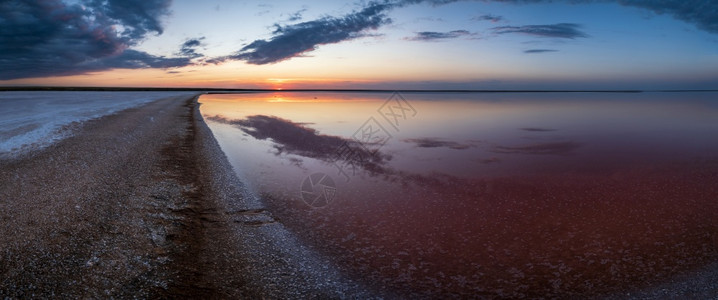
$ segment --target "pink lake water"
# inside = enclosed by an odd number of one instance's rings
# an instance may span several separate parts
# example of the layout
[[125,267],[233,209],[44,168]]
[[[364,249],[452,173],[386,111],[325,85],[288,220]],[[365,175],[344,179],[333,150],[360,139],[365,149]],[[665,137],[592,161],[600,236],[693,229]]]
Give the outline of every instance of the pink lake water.
[[574,297],[597,296],[652,287],[718,260],[718,93],[393,93],[270,92],[260,93],[202,95],[201,112],[238,175],[281,222],[315,250],[329,257],[345,271],[383,295],[406,297]]

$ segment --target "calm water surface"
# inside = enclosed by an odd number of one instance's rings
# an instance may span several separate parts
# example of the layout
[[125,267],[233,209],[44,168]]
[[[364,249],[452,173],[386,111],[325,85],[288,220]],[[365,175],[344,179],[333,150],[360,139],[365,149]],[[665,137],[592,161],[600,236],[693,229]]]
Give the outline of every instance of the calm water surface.
[[464,93],[292,93],[276,92],[201,96],[201,111],[237,173],[281,221],[314,248],[336,260],[337,264],[381,293],[389,295],[437,297],[446,295],[501,297],[572,296],[598,295],[647,288],[718,260],[718,93]]

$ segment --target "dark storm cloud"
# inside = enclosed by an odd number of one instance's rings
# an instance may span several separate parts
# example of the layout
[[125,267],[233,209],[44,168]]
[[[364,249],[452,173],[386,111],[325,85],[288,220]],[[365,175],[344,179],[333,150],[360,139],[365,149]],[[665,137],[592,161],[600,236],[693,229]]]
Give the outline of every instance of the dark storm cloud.
[[169,58],[127,49],[143,40],[148,33],[162,33],[163,29],[159,19],[168,13],[169,0],[158,0],[124,1],[114,0],[106,1],[92,0],[70,5],[58,0],[27,1],[13,0],[0,0],[0,80],[59,75],[70,75],[116,68],[160,68],[186,65],[190,63],[187,58]]
[[392,5],[375,3],[359,11],[338,18],[328,17],[312,21],[304,22],[292,25],[282,26],[277,25],[277,29],[273,32],[274,36],[267,40],[256,40],[241,49],[238,53],[226,58],[246,61],[247,63],[259,65],[279,62],[313,50],[319,45],[336,43],[364,36],[366,30],[375,29],[384,24],[390,23],[390,19],[386,17],[385,13]]
[[522,52],[529,54],[550,53],[551,52],[557,52],[560,50],[550,49],[529,49]]
[[485,14],[487,15],[477,16],[472,18],[471,20],[478,21],[488,21],[494,23],[500,22],[501,21],[505,19],[501,16],[498,16],[490,14]]
[[133,40],[141,39],[149,32],[163,33],[163,28],[160,22],[159,18],[169,14],[169,8],[172,0],[89,0],[86,5],[95,9],[97,15],[101,14],[111,20],[112,23],[121,25],[126,28],[121,35]]
[[573,39],[581,37],[586,37],[588,35],[577,29],[581,27],[579,24],[567,23],[558,23],[560,24],[542,25],[507,26],[496,27],[492,28],[493,32],[497,34],[504,34],[517,33],[543,37],[562,38]]
[[472,35],[469,31],[465,30],[455,30],[448,32],[431,32],[427,31],[423,32],[417,32],[415,36],[407,38],[407,40],[418,41],[432,41],[437,40],[458,38],[463,36],[467,36]]

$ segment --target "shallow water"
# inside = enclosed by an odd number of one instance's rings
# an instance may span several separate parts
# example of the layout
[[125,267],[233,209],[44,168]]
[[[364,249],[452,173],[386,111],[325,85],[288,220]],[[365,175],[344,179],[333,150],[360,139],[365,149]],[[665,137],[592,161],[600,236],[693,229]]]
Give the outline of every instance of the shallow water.
[[201,112],[241,179],[264,201],[272,213],[310,245],[334,259],[343,269],[384,294],[434,297],[447,295],[515,297],[596,295],[643,288],[668,280],[676,275],[718,260],[718,93],[383,93],[275,92],[201,96]]

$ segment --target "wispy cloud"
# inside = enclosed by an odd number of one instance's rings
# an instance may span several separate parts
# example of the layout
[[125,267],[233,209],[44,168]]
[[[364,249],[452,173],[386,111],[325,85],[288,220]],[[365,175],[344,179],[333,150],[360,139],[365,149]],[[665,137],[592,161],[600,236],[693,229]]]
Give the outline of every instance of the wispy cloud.
[[553,142],[533,144],[517,146],[497,146],[491,151],[495,153],[512,154],[522,154],[545,155],[570,155],[582,145],[571,141],[567,141],[565,142]]
[[445,20],[441,18],[433,17],[421,17],[416,19],[417,22],[445,22]]
[[416,144],[416,147],[425,148],[436,148],[443,147],[458,150],[462,150],[467,149],[473,146],[472,144],[464,144],[452,141],[445,140],[436,138],[419,138],[415,139],[407,139],[403,140],[403,142]]
[[560,50],[550,49],[529,49],[522,52],[529,54],[537,54],[544,53],[557,52]]
[[273,8],[273,5],[271,4],[263,3],[256,6],[262,9],[256,13],[255,12],[255,16],[262,16],[267,14],[271,12],[271,10],[269,9]]
[[307,11],[307,8],[304,8],[292,14],[290,14],[288,19],[286,20],[289,22],[295,22],[300,20],[303,18],[302,14]]
[[405,38],[406,40],[419,41],[433,41],[447,39],[451,39],[474,35],[470,32],[466,30],[456,30],[448,32],[430,32],[432,31],[417,32],[415,36]]
[[549,128],[533,127],[523,127],[525,128],[520,128],[520,130],[532,132],[549,132],[556,131],[556,129]]
[[497,16],[492,14],[486,14],[484,15],[478,16],[471,18],[471,20],[476,21],[488,21],[494,23],[496,23],[504,20],[505,19],[501,16]]
[[580,25],[571,23],[557,23],[559,24],[543,25],[535,25],[513,26],[501,26],[492,28],[493,32],[497,34],[508,34],[515,33],[524,34],[541,37],[564,38],[569,39],[573,39],[581,37],[588,37],[588,35],[579,30]]
[[70,75],[116,68],[160,68],[184,66],[191,63],[188,58],[169,58],[129,49],[140,42],[150,33],[162,34],[163,29],[160,19],[169,13],[170,0],[131,0],[127,1],[113,0],[86,0],[76,4],[68,4],[59,0],[46,0],[42,1],[0,1],[0,80],[59,75]]

